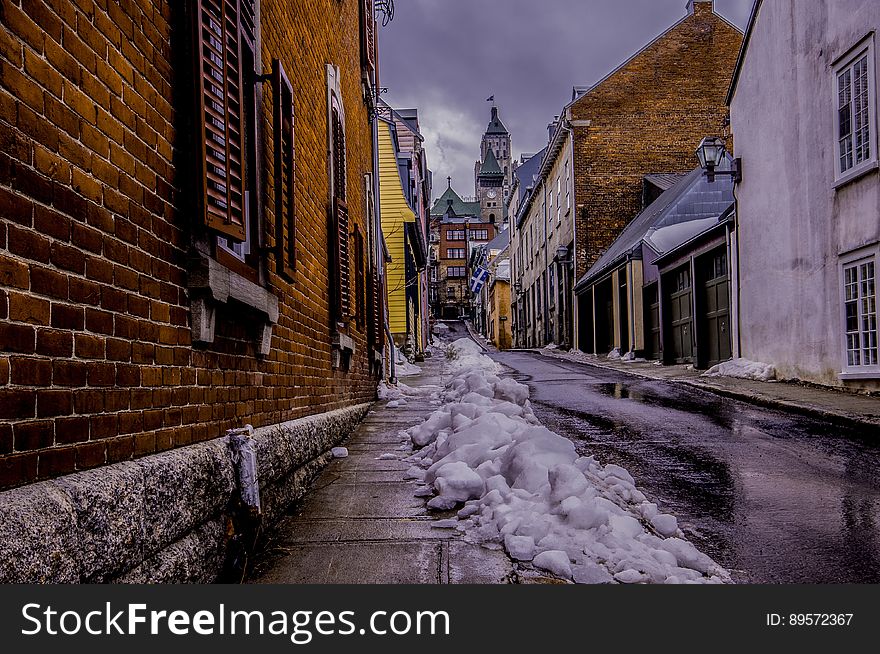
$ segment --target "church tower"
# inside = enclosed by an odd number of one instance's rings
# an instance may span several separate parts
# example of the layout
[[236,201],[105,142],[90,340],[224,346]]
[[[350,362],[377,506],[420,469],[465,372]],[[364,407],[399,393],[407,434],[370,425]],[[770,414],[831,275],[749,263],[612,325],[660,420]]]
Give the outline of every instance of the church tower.
[[481,206],[481,217],[486,222],[494,222],[499,229],[503,221],[506,202],[512,186],[513,172],[510,134],[500,120],[497,107],[492,104],[490,121],[481,141],[481,159],[475,163],[475,178],[476,194]]

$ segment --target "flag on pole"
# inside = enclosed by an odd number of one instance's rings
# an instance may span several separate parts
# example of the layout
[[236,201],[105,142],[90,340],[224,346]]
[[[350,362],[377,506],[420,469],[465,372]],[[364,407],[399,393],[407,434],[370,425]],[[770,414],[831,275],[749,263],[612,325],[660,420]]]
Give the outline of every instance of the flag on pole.
[[493,95],[486,99],[487,102],[494,102],[495,98],[494,99],[494,95]]
[[483,287],[488,280],[489,276],[489,270],[483,267],[479,267],[474,273],[470,281],[470,289],[473,294],[477,294],[480,293]]

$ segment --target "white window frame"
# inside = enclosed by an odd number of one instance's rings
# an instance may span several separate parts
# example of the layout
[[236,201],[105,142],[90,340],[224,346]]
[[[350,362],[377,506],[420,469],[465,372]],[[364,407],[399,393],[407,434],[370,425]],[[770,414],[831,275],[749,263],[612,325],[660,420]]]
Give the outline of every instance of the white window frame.
[[[880,244],[875,244],[870,247],[857,250],[840,257],[839,264],[839,278],[838,287],[839,291],[841,335],[840,339],[842,371],[838,377],[842,380],[875,379],[880,378],[880,359],[876,365],[850,365],[848,359],[848,350],[846,316],[845,270],[870,262],[874,263],[874,314],[880,322],[880,312],[878,312],[878,281],[880,281]],[[859,308],[860,313],[859,320],[861,320],[861,304]]]
[[[876,63],[874,45],[874,35],[872,32],[834,63],[832,79],[834,140],[834,154],[835,188],[852,181],[870,171],[878,168],[877,135]],[[868,143],[870,150],[869,157],[864,161],[857,163],[845,171],[841,171],[840,158],[841,153],[840,140],[839,99],[839,76],[864,57],[867,57],[868,99],[868,126],[869,130]],[[853,119],[853,131],[855,127]],[[853,153],[855,148],[853,143]]]

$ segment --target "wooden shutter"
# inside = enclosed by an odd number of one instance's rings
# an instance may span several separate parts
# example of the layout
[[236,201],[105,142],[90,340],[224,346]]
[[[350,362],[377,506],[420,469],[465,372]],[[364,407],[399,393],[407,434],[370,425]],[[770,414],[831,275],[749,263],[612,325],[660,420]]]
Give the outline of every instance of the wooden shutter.
[[375,71],[376,49],[376,23],[374,9],[374,0],[361,0],[361,39],[362,65],[365,70],[369,72]]
[[295,165],[293,89],[280,61],[275,58],[273,66],[274,126],[275,252],[278,273],[292,280],[296,260],[296,222],[294,189],[295,181]]
[[202,190],[202,217],[205,225],[235,241],[244,241],[246,236],[244,193],[245,184],[244,157],[244,128],[243,85],[250,82],[242,69],[242,38],[247,37],[246,30],[253,29],[252,18],[247,12],[242,16],[240,0],[196,0],[195,33],[197,75],[197,128],[200,132],[200,159]]
[[357,327],[363,331],[365,320],[365,295],[366,289],[364,239],[359,227],[355,227],[354,236],[354,248],[355,252],[354,271],[354,279],[355,301],[354,314]]
[[350,304],[350,275],[349,232],[349,213],[348,208],[344,200],[336,197],[335,204],[335,222],[336,248],[335,257],[337,288],[337,320],[344,322],[350,318],[351,309]]
[[335,268],[337,311],[336,320],[343,323],[350,319],[350,282],[351,274],[349,237],[350,239],[349,211],[346,202],[346,151],[344,130],[338,110],[334,107],[331,114],[333,185],[334,202],[333,211],[334,224],[332,236],[335,246]]

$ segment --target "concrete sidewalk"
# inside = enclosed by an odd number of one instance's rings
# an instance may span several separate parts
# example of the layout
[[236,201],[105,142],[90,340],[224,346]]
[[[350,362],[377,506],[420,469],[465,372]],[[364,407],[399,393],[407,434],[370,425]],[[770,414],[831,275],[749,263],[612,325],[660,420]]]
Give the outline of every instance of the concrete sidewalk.
[[651,362],[625,362],[592,357],[578,353],[574,354],[544,349],[531,351],[551,357],[619,371],[648,379],[669,381],[712,392],[724,396],[771,408],[794,412],[845,426],[861,429],[868,427],[880,427],[880,397],[795,382],[767,382],[725,377],[703,377],[702,372],[682,365],[659,366]]
[[[386,402],[379,401],[344,445],[350,450],[347,458],[334,460],[317,479],[300,506],[279,524],[250,576],[250,583],[326,584],[331,583],[411,583],[421,584],[470,583],[508,583],[514,579],[513,565],[503,551],[492,551],[463,541],[458,531],[431,527],[434,519],[454,516],[427,512],[425,498],[414,497],[417,482],[404,480],[404,474],[411,464],[399,459],[379,458],[385,453],[404,458],[408,453],[398,449],[405,442],[398,432],[426,418],[437,406],[430,404],[430,393],[414,398],[407,398],[408,405],[398,408],[386,408]],[[414,387],[442,384],[443,361],[435,358],[424,361],[421,375],[403,378],[401,382]]]

